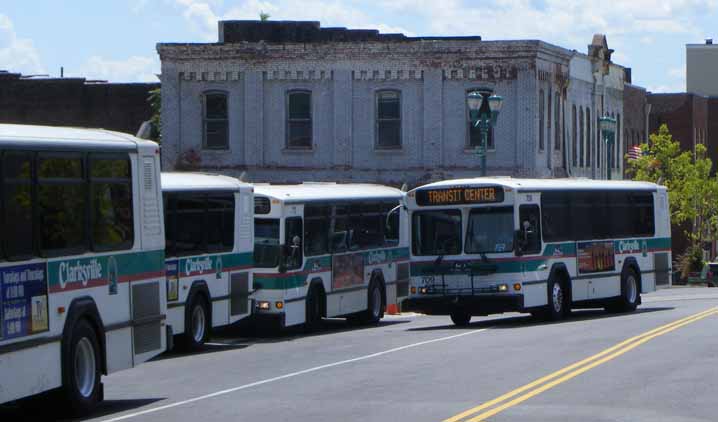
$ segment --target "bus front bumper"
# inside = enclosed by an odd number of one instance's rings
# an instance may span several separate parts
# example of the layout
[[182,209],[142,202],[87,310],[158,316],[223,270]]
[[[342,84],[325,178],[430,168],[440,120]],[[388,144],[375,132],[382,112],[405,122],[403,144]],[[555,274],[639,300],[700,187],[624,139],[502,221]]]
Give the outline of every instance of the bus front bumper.
[[480,295],[455,295],[439,296],[411,297],[405,300],[402,306],[402,311],[409,311],[422,313],[430,315],[448,315],[457,310],[467,311],[474,316],[479,316],[507,312],[520,312],[524,310],[524,302],[522,294],[484,294]]

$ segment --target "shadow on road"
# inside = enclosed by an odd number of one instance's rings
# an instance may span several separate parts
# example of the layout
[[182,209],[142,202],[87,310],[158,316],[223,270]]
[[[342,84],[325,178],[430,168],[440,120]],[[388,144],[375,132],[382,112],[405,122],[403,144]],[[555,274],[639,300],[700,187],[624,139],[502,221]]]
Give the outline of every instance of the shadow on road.
[[0,420],[17,422],[26,421],[30,422],[63,420],[66,421],[81,421],[115,414],[139,408],[165,399],[163,398],[132,399],[126,400],[106,400],[101,403],[93,413],[85,418],[75,419],[60,419],[64,416],[58,413],[59,406],[53,404],[54,397],[46,393],[40,395],[21,400],[13,403],[0,406]]
[[429,331],[436,330],[457,329],[496,328],[501,329],[532,326],[539,325],[560,324],[586,320],[601,319],[605,319],[637,314],[667,311],[675,309],[674,307],[642,307],[631,313],[610,313],[600,309],[573,310],[570,316],[563,320],[559,321],[545,321],[534,317],[530,315],[521,315],[503,318],[496,318],[485,320],[476,321],[465,327],[461,327],[450,324],[438,326],[430,326],[410,328],[406,331]]
[[251,346],[243,339],[236,339],[237,341],[219,341],[215,339],[211,339],[213,340],[203,345],[201,349],[194,351],[184,351],[178,348],[172,350],[162,354],[152,359],[152,361],[158,361],[183,357],[200,355],[235,350],[243,349]]

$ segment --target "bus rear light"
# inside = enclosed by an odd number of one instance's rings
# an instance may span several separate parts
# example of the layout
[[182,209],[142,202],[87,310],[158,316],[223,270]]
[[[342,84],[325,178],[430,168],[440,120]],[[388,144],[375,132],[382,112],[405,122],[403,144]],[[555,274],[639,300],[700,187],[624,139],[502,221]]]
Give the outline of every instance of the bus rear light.
[[514,290],[516,291],[520,291],[521,289],[521,284],[519,283],[515,283],[513,286]]
[[508,285],[506,284],[502,284],[498,285],[498,291],[500,292],[504,292],[508,291]]
[[283,309],[283,303],[282,301],[278,301],[276,302],[275,303],[275,307],[278,309]]
[[416,294],[417,290],[416,287],[411,287],[410,292],[411,290],[411,294]]

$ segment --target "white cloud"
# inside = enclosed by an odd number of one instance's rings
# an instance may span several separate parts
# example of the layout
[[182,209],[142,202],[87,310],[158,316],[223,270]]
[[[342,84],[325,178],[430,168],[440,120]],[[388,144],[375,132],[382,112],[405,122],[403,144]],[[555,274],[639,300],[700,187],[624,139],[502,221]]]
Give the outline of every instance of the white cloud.
[[[82,65],[75,76],[83,77],[90,79],[107,80],[113,82],[159,82],[156,75],[159,71],[160,67],[157,56],[150,57],[132,56],[125,60],[116,60],[108,59],[98,56],[92,56]],[[67,75],[71,75],[70,71]]]
[[12,22],[7,16],[0,14],[0,69],[28,74],[44,73],[45,71],[37,51],[31,39],[21,38],[17,36]]

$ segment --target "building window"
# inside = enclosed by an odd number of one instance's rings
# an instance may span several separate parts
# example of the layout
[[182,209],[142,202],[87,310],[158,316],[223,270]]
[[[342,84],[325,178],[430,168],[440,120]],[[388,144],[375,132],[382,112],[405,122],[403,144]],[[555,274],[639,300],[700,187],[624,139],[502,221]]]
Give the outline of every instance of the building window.
[[583,108],[579,106],[579,143],[580,147],[579,158],[579,166],[582,167],[584,166],[584,157],[586,149],[585,139],[584,132],[584,115]]
[[615,155],[615,168],[618,169],[620,168],[620,163],[622,147],[621,115],[617,113],[616,118],[617,122],[616,131],[616,138],[614,147]]
[[596,167],[599,168],[601,167],[602,156],[601,155],[601,146],[603,141],[602,136],[600,130],[600,123],[598,115],[597,116],[597,122],[596,127],[597,131],[596,146]]
[[385,90],[376,92],[376,149],[396,149],[401,148],[401,92],[393,90]]
[[203,148],[208,149],[229,149],[228,115],[228,106],[226,93],[220,92],[208,92],[204,94],[203,133]]
[[578,146],[578,135],[577,110],[575,104],[572,107],[572,163],[573,167],[576,167],[578,163],[577,160],[578,156],[577,152]]
[[539,93],[539,105],[538,109],[539,117],[539,150],[542,151],[544,150],[545,122],[544,98],[545,96],[544,91],[542,88]]
[[556,151],[561,149],[561,140],[560,119],[561,115],[560,114],[561,109],[560,106],[560,97],[558,92],[556,92],[555,97],[555,111],[554,115],[555,121],[555,143],[554,147]]
[[308,149],[312,148],[312,114],[311,110],[312,106],[311,92],[307,91],[290,91],[287,95],[287,119],[286,130],[287,134],[286,143],[287,148],[292,149]]
[[592,138],[591,115],[590,108],[586,108],[586,141],[587,145],[586,152],[586,167],[590,168],[592,164],[592,149],[593,147]]

